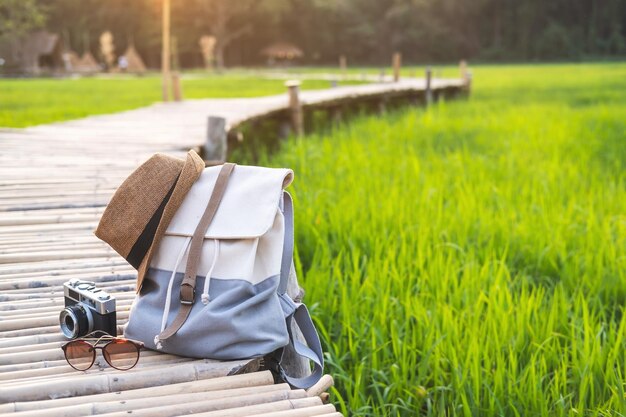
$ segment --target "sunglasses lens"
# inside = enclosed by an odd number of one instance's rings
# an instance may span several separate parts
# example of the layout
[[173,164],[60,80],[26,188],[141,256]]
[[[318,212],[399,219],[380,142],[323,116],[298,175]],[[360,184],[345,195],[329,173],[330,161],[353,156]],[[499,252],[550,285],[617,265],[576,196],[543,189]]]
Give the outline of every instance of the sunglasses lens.
[[95,351],[90,344],[82,341],[75,341],[68,344],[65,349],[65,356],[68,363],[74,368],[78,370],[86,370],[90,368],[95,358]]
[[135,366],[139,358],[139,348],[134,344],[128,341],[122,340],[115,340],[105,346],[103,350],[103,354],[108,363],[113,367],[120,370],[127,370]]

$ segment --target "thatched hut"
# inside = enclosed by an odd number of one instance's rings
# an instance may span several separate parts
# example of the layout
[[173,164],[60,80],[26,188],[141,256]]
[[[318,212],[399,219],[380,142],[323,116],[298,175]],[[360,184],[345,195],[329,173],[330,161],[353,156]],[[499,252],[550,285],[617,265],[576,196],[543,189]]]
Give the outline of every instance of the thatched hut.
[[132,43],[127,49],[122,56],[126,59],[126,68],[119,68],[125,71],[133,73],[143,73],[146,71],[146,67],[141,57]]
[[24,73],[37,74],[43,71],[53,71],[64,70],[65,66],[63,56],[63,47],[61,39],[59,35],[42,30],[28,34],[20,38],[3,42],[0,46],[0,56],[4,61],[4,66],[7,71],[12,71]]
[[79,57],[77,53],[71,50],[63,53],[63,58],[65,66],[65,70],[68,72],[73,73],[89,74],[101,71],[101,68],[90,52],[85,52],[82,57]]
[[65,70],[69,72],[73,72],[76,71],[76,67],[79,65],[80,59],[80,58],[76,52],[70,50],[63,53],[62,56],[64,63]]
[[93,73],[101,71],[102,69],[101,67],[90,52],[85,52],[77,64],[76,71],[83,73]]
[[268,63],[272,64],[276,62],[283,63],[289,63],[295,60],[295,59],[303,57],[304,55],[303,51],[295,45],[288,42],[277,42],[265,48],[260,53],[268,59]]

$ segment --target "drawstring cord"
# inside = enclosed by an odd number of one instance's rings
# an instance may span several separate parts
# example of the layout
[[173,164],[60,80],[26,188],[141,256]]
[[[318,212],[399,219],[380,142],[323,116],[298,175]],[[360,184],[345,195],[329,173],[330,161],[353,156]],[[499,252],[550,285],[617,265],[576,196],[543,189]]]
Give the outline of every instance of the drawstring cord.
[[[169,281],[166,298],[164,310],[162,318],[161,330],[159,334],[165,329],[171,305],[171,297],[174,280],[179,265],[184,255],[187,251],[189,247],[191,241],[191,237],[187,237],[179,253],[174,267]],[[162,345],[157,334],[154,339],[155,344],[157,349],[162,349]]]
[[209,286],[212,274],[216,264],[219,253],[219,248],[220,248],[218,239],[214,239],[214,254],[211,266],[205,278],[204,287],[201,299],[203,304],[207,305],[210,300],[209,295]]
[[[189,248],[192,237],[187,237],[179,253],[169,281],[160,332],[159,333],[163,332],[166,327],[171,305],[172,292],[174,280],[179,266],[182,259]],[[215,267],[219,253],[219,240],[214,238],[214,254],[211,266],[206,276],[202,296],[201,298],[204,305],[208,304],[210,300],[209,293],[209,287],[211,276]],[[162,344],[157,334],[154,339],[154,343],[158,350],[162,349]]]

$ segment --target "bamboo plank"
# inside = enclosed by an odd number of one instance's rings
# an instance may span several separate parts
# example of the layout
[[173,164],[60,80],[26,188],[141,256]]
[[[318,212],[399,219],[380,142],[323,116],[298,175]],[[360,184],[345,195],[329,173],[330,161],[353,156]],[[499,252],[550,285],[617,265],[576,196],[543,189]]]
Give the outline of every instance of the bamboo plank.
[[308,389],[306,390],[308,395],[312,397],[319,396],[326,391],[332,386],[334,385],[334,381],[331,375],[323,375],[317,383]]
[[[57,315],[64,307],[63,300],[59,300],[55,305],[48,307],[36,307],[25,309],[17,309],[5,311],[0,311],[0,320],[7,320],[17,318],[23,318],[40,317],[44,315]],[[117,300],[116,304],[118,311],[125,311],[129,310],[131,305],[132,305],[133,299],[128,299],[126,300]]]
[[292,399],[270,403],[259,404],[248,406],[244,406],[220,410],[208,412],[198,413],[193,415],[200,417],[242,417],[252,415],[256,413],[279,412],[285,410],[300,409],[302,408],[313,407],[321,405],[321,400],[317,397],[305,397],[307,398]]
[[[59,320],[58,315],[53,315],[47,314],[42,316],[23,318],[19,318],[7,320],[0,320],[0,333],[2,332],[34,327],[40,327],[59,326]],[[116,315],[118,320],[127,320],[129,315],[129,310],[118,310]]]
[[254,414],[248,415],[251,417],[306,417],[337,414],[334,406],[329,404],[324,405],[320,405],[311,407],[275,412],[273,411],[268,413]]
[[85,375],[81,378],[59,378],[54,381],[40,381],[22,386],[6,386],[0,392],[0,403],[23,401],[41,400],[49,398],[59,398],[128,390],[212,378],[226,375],[247,364],[250,360],[224,362],[208,361],[188,363],[168,367],[168,371],[164,373],[162,368],[150,370],[133,370],[107,375]]
[[0,340],[0,346],[1,348],[22,346],[27,345],[34,345],[43,343],[47,343],[61,341],[65,340],[64,336],[60,332],[55,334],[40,334],[30,335],[19,337],[8,338]]
[[247,374],[198,380],[191,382],[186,382],[108,393],[56,399],[25,402],[14,402],[6,404],[0,404],[0,413],[57,408],[90,402],[125,401],[143,398],[164,396],[185,393],[208,392],[212,391],[261,386],[273,384],[273,377],[269,371],[262,371]]
[[[187,403],[133,410],[133,416],[146,417],[170,417],[231,408],[265,403],[271,403],[283,400],[303,398],[307,396],[303,390],[294,390],[292,391],[282,391],[241,396],[236,398],[231,397],[220,399],[200,401]],[[101,414],[102,417],[120,417],[127,416],[128,412],[115,412],[113,413]]]
[[36,410],[19,413],[20,417],[75,417],[113,413],[122,411],[127,412],[148,408],[159,407],[222,399],[236,397],[243,397],[255,394],[287,393],[290,389],[288,384],[267,385],[224,389],[222,390],[175,394],[156,397],[152,395],[148,398],[127,399],[122,401],[118,400],[106,402],[94,402],[56,408],[50,408],[43,410]]
[[[57,378],[64,377],[64,374],[75,374],[78,372],[67,364],[67,360],[63,360],[49,361],[11,365],[15,369],[11,371],[0,370],[0,380],[3,384],[28,383],[35,380]],[[139,363],[136,365],[136,369],[151,367],[155,365],[163,366],[177,363],[190,362],[194,360],[191,358],[184,358],[173,355],[160,354],[154,355],[146,355],[142,353]],[[92,368],[101,372],[110,367],[102,358],[98,356]],[[10,365],[5,367],[10,370]]]

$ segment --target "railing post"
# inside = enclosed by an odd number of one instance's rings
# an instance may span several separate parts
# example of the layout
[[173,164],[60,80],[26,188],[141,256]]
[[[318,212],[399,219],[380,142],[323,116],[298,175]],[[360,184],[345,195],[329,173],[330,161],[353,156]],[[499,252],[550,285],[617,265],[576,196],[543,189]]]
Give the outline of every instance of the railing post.
[[398,82],[400,79],[401,58],[401,53],[397,52],[393,54],[392,62],[393,70],[393,78],[394,82]]
[[343,118],[342,115],[342,110],[340,106],[333,106],[329,111],[330,120],[332,125],[337,126],[341,124]]
[[460,76],[461,79],[464,85],[467,84],[467,78],[468,72],[467,67],[467,63],[465,60],[461,60],[459,64]]
[[203,149],[203,159],[210,161],[224,162],[226,160],[227,152],[227,143],[226,120],[225,118],[217,116],[208,116],[207,137]]
[[465,92],[468,97],[471,91],[472,81],[472,75],[471,71],[467,71],[466,75],[465,86]]
[[429,66],[426,70],[426,83],[425,90],[426,106],[429,107],[432,103],[433,99],[432,88],[432,70]]
[[291,122],[294,132],[297,136],[301,136],[304,132],[303,125],[303,119],[302,108],[299,96],[300,86],[300,81],[296,80],[290,80],[285,83],[288,89],[289,103],[289,107],[291,115]]
[[462,85],[461,89],[467,96],[471,92],[472,75],[468,68],[466,60],[461,60],[459,65],[460,69],[460,76],[462,81]]
[[170,0],[163,0],[162,36],[162,98],[164,102],[169,101],[170,63],[171,58],[170,53]]
[[346,78],[347,66],[347,60],[345,55],[341,55],[339,59],[339,64],[341,76],[342,78]]
[[174,71],[171,76],[172,81],[173,97],[175,101],[182,101],[183,98],[182,93],[182,89],[180,81],[180,75],[178,71]]
[[383,115],[385,115],[387,108],[387,104],[388,98],[386,95],[382,95],[378,100],[377,102],[377,106],[378,114],[382,116]]

